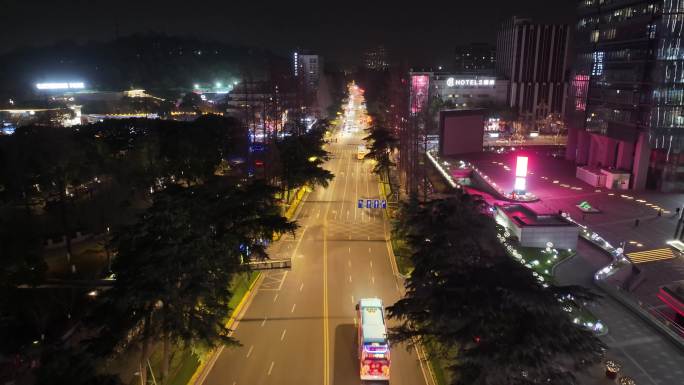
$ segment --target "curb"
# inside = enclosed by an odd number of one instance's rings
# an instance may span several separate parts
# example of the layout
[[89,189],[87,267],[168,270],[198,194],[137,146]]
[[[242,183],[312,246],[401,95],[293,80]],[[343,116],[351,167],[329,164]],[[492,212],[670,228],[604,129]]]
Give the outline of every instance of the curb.
[[[302,204],[306,199],[310,192],[308,186],[304,186],[298,190],[297,195],[301,193],[301,197],[295,199],[295,203],[291,206],[286,211],[283,215],[288,221],[291,221],[298,217],[299,211],[301,210]],[[282,234],[275,234],[272,241],[278,241],[282,236]]]
[[[396,263],[396,256],[394,252],[393,247],[391,240],[391,231],[388,235],[386,231],[386,237],[387,237],[386,241],[388,245],[388,250],[394,266],[396,270],[396,274],[404,280],[408,279],[411,275],[405,275],[400,272]],[[384,191],[384,182],[378,177],[379,181],[378,185],[378,189],[381,197],[386,200],[387,197]],[[390,219],[389,215],[386,210],[383,210],[383,216],[388,220]]]
[[[200,364],[193,375],[188,382],[188,385],[200,385],[205,381],[206,377],[224,348],[224,344],[219,347],[214,349],[205,356],[205,360],[200,362]],[[231,329],[230,334],[231,336],[234,331],[232,328],[234,324],[238,321],[238,316],[245,306],[247,300],[252,298],[254,293],[254,288],[261,280],[263,276],[259,271],[257,276],[245,293],[243,297],[234,310],[226,323],[226,328]]]
[[577,256],[577,251],[575,250],[572,255],[569,256],[553,266],[552,265],[551,272],[550,276],[556,276],[556,269],[560,266],[569,261]]

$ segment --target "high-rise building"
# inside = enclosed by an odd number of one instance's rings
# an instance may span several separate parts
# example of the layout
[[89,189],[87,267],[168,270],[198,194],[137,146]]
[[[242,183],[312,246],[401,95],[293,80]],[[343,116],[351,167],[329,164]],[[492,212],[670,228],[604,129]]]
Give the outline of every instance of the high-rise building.
[[607,1],[603,0],[584,0],[579,2],[575,39],[576,53],[573,66],[568,119],[569,134],[567,155],[579,164],[602,168],[614,168],[630,173],[630,187],[636,189],[652,189],[664,191],[684,191],[684,71],[683,26],[684,16],[684,0]]
[[294,76],[303,78],[305,85],[312,90],[315,90],[318,86],[323,70],[323,59],[321,55],[307,54],[303,54],[296,52],[293,55]]
[[503,25],[497,36],[496,65],[498,75],[510,81],[508,100],[509,106],[515,109],[520,119],[534,124],[552,114],[564,115],[567,83],[566,75],[569,29],[568,25],[537,24],[528,19],[514,17]]
[[386,70],[389,66],[386,49],[382,46],[378,46],[367,50],[364,53],[364,64],[365,68],[370,70],[379,71]]
[[461,73],[479,73],[486,74],[495,70],[496,47],[493,45],[485,43],[472,43],[457,46],[454,51],[454,66],[453,71]]

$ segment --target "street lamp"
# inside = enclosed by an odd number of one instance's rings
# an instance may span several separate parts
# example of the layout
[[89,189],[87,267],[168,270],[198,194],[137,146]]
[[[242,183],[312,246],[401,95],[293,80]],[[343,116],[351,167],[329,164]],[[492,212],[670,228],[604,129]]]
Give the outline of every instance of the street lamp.
[[220,82],[216,82],[215,84],[215,88],[220,88],[222,87],[222,83]]

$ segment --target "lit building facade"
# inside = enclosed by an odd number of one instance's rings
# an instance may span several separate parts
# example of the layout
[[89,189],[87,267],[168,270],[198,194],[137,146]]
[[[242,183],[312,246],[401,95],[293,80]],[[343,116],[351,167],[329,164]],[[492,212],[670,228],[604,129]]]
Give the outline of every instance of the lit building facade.
[[323,71],[323,59],[321,55],[302,54],[295,52],[293,56],[294,72],[295,77],[303,79],[306,86],[310,89],[314,90],[318,87]]
[[496,47],[493,45],[485,43],[471,43],[457,46],[454,51],[454,66],[453,71],[461,73],[481,73],[485,74],[494,72],[495,68],[496,52]]
[[423,155],[426,150],[437,147],[440,133],[439,126],[440,110],[460,110],[456,114],[462,111],[481,108],[488,110],[495,110],[506,105],[509,86],[508,80],[501,80],[492,75],[479,75],[467,73],[409,72],[407,85],[409,97],[407,120],[401,127],[399,134],[399,161],[400,181],[408,193],[416,193],[425,177],[425,171]]
[[529,19],[514,18],[503,24],[497,36],[496,59],[496,70],[498,76],[509,80],[508,105],[517,112],[519,119],[535,123],[551,114],[564,115],[566,95],[568,86],[566,73],[568,44],[570,34],[568,25],[535,24]]
[[492,75],[473,75],[466,73],[455,73],[453,74],[432,74],[431,81],[433,90],[440,99],[450,108],[487,108],[504,106],[507,101],[507,94],[509,86],[509,80],[498,79]]
[[576,27],[576,55],[573,66],[568,118],[569,131],[568,156],[579,164],[602,168],[614,168],[631,173],[630,187],[634,189],[648,189],[664,191],[684,191],[684,78],[684,52],[682,45],[684,22],[684,0],[615,1],[597,0],[581,0],[579,4],[579,17]]
[[386,70],[389,66],[386,49],[382,45],[374,48],[366,50],[364,53],[364,65],[366,69],[377,71],[381,71]]

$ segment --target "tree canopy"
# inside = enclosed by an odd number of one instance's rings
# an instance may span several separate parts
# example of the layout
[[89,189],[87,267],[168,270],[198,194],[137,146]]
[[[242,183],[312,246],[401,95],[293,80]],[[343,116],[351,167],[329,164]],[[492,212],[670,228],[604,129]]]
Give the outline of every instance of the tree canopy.
[[391,339],[413,343],[416,337],[437,343],[453,374],[453,384],[494,385],[572,384],[575,372],[598,360],[604,346],[592,332],[574,324],[561,305],[562,299],[569,294],[587,300],[594,298],[588,291],[577,287],[544,286],[528,269],[505,254],[495,238],[494,220],[484,214],[483,202],[466,194],[453,198],[406,205],[402,225],[406,227],[405,234],[412,253],[413,271],[406,283],[406,296],[388,309],[390,316],[401,321],[401,325],[391,331]]

